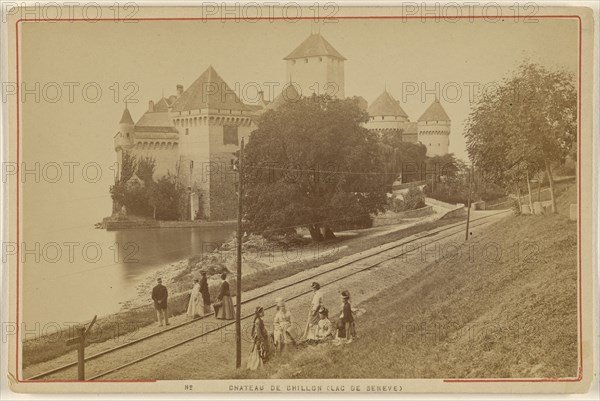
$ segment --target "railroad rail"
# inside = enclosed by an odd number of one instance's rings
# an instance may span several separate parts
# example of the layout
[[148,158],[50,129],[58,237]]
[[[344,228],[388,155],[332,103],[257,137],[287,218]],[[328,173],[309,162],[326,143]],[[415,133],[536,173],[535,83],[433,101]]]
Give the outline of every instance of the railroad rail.
[[[460,222],[422,233],[414,234],[411,239],[350,260],[325,271],[319,272],[289,284],[280,286],[244,300],[241,305],[263,298],[301,283],[314,280],[319,277],[341,269],[413,242],[437,235],[461,226],[461,229],[450,233],[442,237],[427,243],[426,245],[451,236],[461,232],[466,222]],[[93,381],[173,349],[198,339],[220,331],[224,328],[235,324],[235,320],[197,335],[195,335],[113,368],[95,375],[86,380]],[[142,342],[195,323],[215,314],[211,313],[204,316],[187,321],[160,331],[86,357],[85,362],[91,361]],[[373,268],[384,263],[404,255],[412,250],[407,250],[381,260],[321,284],[322,288]],[[72,362],[30,377],[25,380],[30,381],[35,381],[51,375],[77,366],[77,362]],[[472,229],[486,223],[472,224],[508,212],[508,209],[470,220]],[[284,300],[289,301],[309,294],[313,290],[305,290]],[[241,316],[241,320],[252,318],[254,313]],[[265,306],[265,310],[273,309],[275,305]]]

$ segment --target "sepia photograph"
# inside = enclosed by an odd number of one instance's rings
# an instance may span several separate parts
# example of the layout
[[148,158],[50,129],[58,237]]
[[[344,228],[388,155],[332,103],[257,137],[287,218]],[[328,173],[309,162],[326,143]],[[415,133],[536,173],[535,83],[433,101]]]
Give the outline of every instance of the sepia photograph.
[[597,166],[592,153],[597,144],[597,80],[596,8],[547,6],[542,4],[398,3],[384,7],[351,7],[333,2],[302,5],[295,3],[201,3],[171,7],[121,2],[105,7],[95,3],[15,5],[3,9],[5,73],[2,92],[7,123],[3,129],[3,284],[2,336],[10,387],[17,392],[336,393],[487,392],[585,393],[597,378],[597,293],[596,217]]

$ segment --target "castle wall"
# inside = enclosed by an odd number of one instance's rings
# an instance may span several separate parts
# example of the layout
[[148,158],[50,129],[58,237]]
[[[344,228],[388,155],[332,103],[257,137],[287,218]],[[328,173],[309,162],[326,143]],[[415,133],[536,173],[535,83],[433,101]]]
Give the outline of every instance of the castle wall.
[[254,128],[250,116],[238,115],[229,116],[225,115],[215,119],[215,124],[210,127],[210,163],[215,173],[210,175],[210,191],[209,198],[211,214],[210,212],[210,220],[230,220],[237,218],[237,188],[238,176],[232,163],[237,160],[235,153],[239,150],[242,139],[247,143],[251,132]]
[[210,220],[228,220],[237,217],[237,194],[236,190],[237,174],[232,167],[232,163],[236,158],[235,153],[239,148],[242,137],[247,141],[253,128],[250,112],[219,110],[203,110],[195,113],[186,114],[186,112],[173,116],[173,121],[180,134],[179,152],[180,180],[185,186],[191,186],[198,196],[200,201],[193,214],[201,207],[203,215]]
[[290,79],[298,86],[301,91],[302,96],[311,96],[313,92],[319,94],[328,94],[333,95],[339,98],[345,98],[344,75],[344,65],[342,60],[325,56],[312,57],[289,60],[286,61],[286,80]]
[[448,153],[449,145],[450,123],[449,121],[427,121],[427,122],[418,122],[418,141],[425,145],[427,148],[427,156],[440,156]]
[[203,214],[207,216],[210,214],[210,205],[208,201],[208,195],[210,191],[210,185],[208,176],[210,172],[209,159],[209,128],[208,117],[201,115],[199,110],[193,114],[187,112],[172,115],[173,123],[175,127],[179,132],[178,173],[180,183],[185,186],[193,190],[200,202],[196,202],[196,206],[191,213],[194,217],[200,208]]
[[136,133],[136,140],[130,150],[137,158],[139,162],[140,158],[151,157],[155,159],[155,172],[153,178],[156,180],[169,173],[175,175],[177,174],[176,167],[178,156],[178,146],[177,141],[173,139],[165,140],[159,140],[152,138],[143,138],[144,133]]
[[405,129],[408,121],[406,118],[398,116],[372,116],[369,120],[365,125],[366,128],[372,130],[386,130]]

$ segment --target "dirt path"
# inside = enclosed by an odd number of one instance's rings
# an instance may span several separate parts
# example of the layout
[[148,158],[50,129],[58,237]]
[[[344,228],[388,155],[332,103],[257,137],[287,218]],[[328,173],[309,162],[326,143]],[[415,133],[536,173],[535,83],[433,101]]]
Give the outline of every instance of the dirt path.
[[[410,248],[406,246],[382,253],[340,269],[326,273],[317,280],[324,283],[341,278],[374,262],[383,260],[404,250],[411,250],[409,255],[383,263],[377,267],[341,280],[323,287],[326,305],[334,316],[339,310],[339,293],[345,288],[351,292],[354,306],[412,275],[426,266],[443,253],[443,249],[462,244],[464,237],[464,228],[456,227],[450,232],[457,232],[448,238],[441,239],[448,232],[413,242]],[[234,325],[230,324],[211,334],[106,376],[101,380],[207,379],[231,377],[234,362],[235,337]],[[96,361],[89,362],[86,367],[87,378],[131,361],[167,346],[221,326],[225,323],[210,317],[165,334],[131,346]],[[299,280],[306,279],[315,274],[328,271],[342,264],[379,251],[382,247],[377,247],[365,252],[355,254],[275,282],[262,288],[244,293],[245,299],[288,284],[298,283],[269,297],[244,304],[242,308],[242,316],[249,314],[259,305],[266,307],[272,306],[276,297],[290,298],[309,289],[311,280],[298,284]],[[300,332],[304,326],[311,295],[307,293],[287,303]],[[243,364],[251,346],[250,337],[251,319],[242,321],[243,344]],[[57,365],[59,361],[55,360],[28,368],[27,375],[31,375]],[[44,378],[56,380],[73,379],[76,371],[72,369]],[[88,346],[88,355],[116,345],[112,342]],[[474,236],[487,226],[502,217],[496,216],[471,230]],[[361,325],[368,324],[369,310],[357,320],[359,335]],[[136,337],[155,331],[158,327],[147,327],[136,333]],[[266,310],[265,323],[272,321],[274,309]],[[58,359],[68,362],[75,360],[71,354]],[[396,242],[401,244],[424,234],[420,234]],[[485,215],[486,211],[473,213],[473,218]],[[416,249],[416,245],[431,242],[429,246]],[[172,324],[183,321],[185,317],[173,319]]]

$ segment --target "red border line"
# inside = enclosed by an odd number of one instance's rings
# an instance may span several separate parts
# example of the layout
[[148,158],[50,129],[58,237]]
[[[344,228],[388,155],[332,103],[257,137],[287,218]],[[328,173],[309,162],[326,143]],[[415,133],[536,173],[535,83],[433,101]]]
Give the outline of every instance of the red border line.
[[[527,16],[464,16],[344,16],[330,17],[297,17],[293,18],[275,17],[262,17],[252,18],[252,21],[265,20],[269,21],[282,20],[288,21],[295,20],[348,20],[371,19],[436,19],[440,20],[465,19],[487,19],[491,20],[504,19],[543,18],[568,19],[577,18],[579,25],[579,55],[578,98],[578,219],[579,300],[579,372],[576,378],[519,379],[443,379],[443,383],[484,383],[495,382],[504,383],[508,382],[519,383],[562,382],[580,382],[583,378],[583,349],[582,280],[581,221],[581,87],[582,55],[582,28],[581,17],[577,15],[540,15],[531,17]],[[137,21],[223,21],[228,20],[241,21],[245,18],[229,17],[208,17],[202,18],[186,17],[176,18],[157,18],[130,18],[126,19],[112,18],[86,19],[81,18],[48,20],[38,19],[18,19],[15,24],[16,34],[16,115],[17,121],[16,156],[16,200],[17,204],[16,223],[16,284],[17,288],[16,295],[16,367],[15,378],[18,383],[34,383],[38,384],[51,383],[154,383],[158,380],[100,380],[91,382],[74,380],[41,381],[19,380],[19,330],[20,326],[19,315],[19,305],[20,271],[19,258],[20,218],[19,214],[20,198],[20,119],[19,56],[19,23],[24,22],[73,22],[77,21],[94,22],[110,21],[114,22]]]

